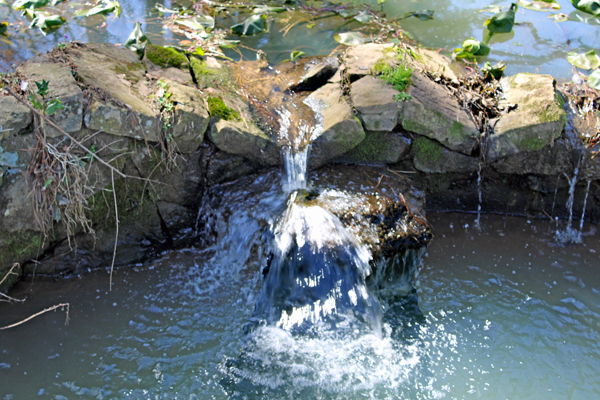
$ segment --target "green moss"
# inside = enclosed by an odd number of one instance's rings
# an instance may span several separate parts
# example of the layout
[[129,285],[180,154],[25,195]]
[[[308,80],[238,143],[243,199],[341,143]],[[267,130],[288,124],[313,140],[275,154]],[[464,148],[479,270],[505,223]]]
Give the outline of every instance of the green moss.
[[414,120],[406,119],[406,118],[402,120],[402,127],[406,130],[415,133],[421,133],[428,132],[429,130],[426,126]]
[[[27,231],[20,231],[18,232],[3,232],[0,236],[0,281],[6,275],[14,263],[21,263],[29,259],[34,258],[41,249],[42,237],[39,232]],[[12,274],[5,281],[0,289],[10,288],[20,277]]]
[[207,101],[208,103],[209,112],[210,116],[218,116],[225,120],[233,121],[237,121],[242,120],[238,112],[227,107],[223,100],[217,97],[210,96]]
[[377,133],[367,133],[364,140],[343,156],[346,159],[352,160],[354,162],[375,162],[382,161],[381,155],[388,150],[389,150],[390,146],[389,140],[385,140],[384,135]]
[[117,74],[123,74],[128,81],[136,83],[139,81],[139,77],[133,72],[138,71],[143,67],[139,65],[131,63],[125,63],[123,64],[119,64],[115,65],[114,70]]
[[[119,223],[125,223],[132,218],[138,218],[143,217],[146,213],[155,213],[155,208],[154,204],[156,199],[151,196],[149,190],[150,188],[145,181],[137,179],[119,179],[114,181],[119,217]],[[115,226],[115,212],[114,197],[112,191],[112,185],[108,185],[104,190],[97,193],[88,199],[88,203],[91,208],[85,213],[95,226],[108,227]]]
[[[373,71],[378,74],[379,78],[385,81],[389,84],[396,90],[401,93],[394,98],[397,102],[409,100],[412,97],[408,94],[401,94],[410,86],[413,69],[407,66],[406,61],[393,68],[388,62],[388,59],[382,58],[376,62],[373,68]],[[396,56],[398,59],[398,54]]]
[[422,136],[417,136],[413,141],[413,151],[416,156],[421,160],[425,162],[434,162],[438,160],[443,154],[444,150],[443,146],[434,141]]
[[210,87],[227,86],[231,86],[231,81],[228,69],[224,67],[217,69],[208,67],[205,61],[193,58],[190,61],[197,84],[200,89]]
[[516,146],[522,151],[534,151],[539,150],[545,146],[546,144],[542,139],[535,137],[532,137],[528,138],[524,138],[517,142],[515,142]]
[[173,67],[178,68],[185,68],[189,65],[186,57],[175,49],[161,46],[147,45],[145,52],[147,58],[153,63],[163,68]]
[[457,121],[454,121],[452,126],[449,131],[449,135],[450,137],[459,139],[462,138],[467,135],[467,133],[463,124]]

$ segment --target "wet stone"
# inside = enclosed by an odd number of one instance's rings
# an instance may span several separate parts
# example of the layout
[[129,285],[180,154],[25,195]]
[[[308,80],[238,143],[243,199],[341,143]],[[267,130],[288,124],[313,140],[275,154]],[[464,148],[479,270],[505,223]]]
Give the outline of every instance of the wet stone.
[[5,97],[0,97],[0,140],[1,140],[10,136],[17,135],[27,129],[32,122],[33,119],[31,110],[20,102],[15,98],[11,96],[7,96]]
[[398,123],[398,117],[402,108],[403,102],[395,102],[394,97],[399,93],[393,87],[382,80],[371,76],[365,76],[352,84],[351,89],[351,96],[353,105],[358,112],[363,124],[365,130],[373,132],[389,132],[393,130]]
[[378,60],[386,56],[386,52],[393,48],[395,44],[381,44],[369,43],[357,46],[351,46],[346,50],[345,59],[345,66],[348,76],[351,81],[372,73],[372,70]]
[[423,137],[419,137],[413,140],[413,146],[412,150],[414,155],[413,160],[414,165],[417,170],[427,173],[470,172],[474,172],[478,170],[479,166],[479,159],[471,157],[449,150],[437,142]]
[[205,105],[205,101],[196,88],[187,86],[171,81],[167,80],[168,86],[168,91],[172,94],[170,100],[175,104],[174,111],[174,120],[172,124],[172,135],[178,151],[182,153],[191,153],[197,150],[202,142],[209,123],[209,115]]

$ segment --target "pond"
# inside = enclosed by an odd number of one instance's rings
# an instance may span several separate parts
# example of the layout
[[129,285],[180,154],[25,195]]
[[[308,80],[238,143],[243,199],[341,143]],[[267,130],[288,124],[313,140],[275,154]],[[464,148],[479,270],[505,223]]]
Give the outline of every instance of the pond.
[[[490,43],[492,50],[489,56],[480,59],[480,63],[504,61],[508,64],[505,72],[509,75],[520,72],[551,74],[559,79],[570,80],[574,69],[566,60],[567,53],[571,51],[582,53],[595,49],[600,41],[600,19],[575,9],[568,0],[557,0],[562,9],[551,12],[538,12],[519,7],[512,33],[494,35]],[[176,45],[187,38],[175,34],[163,25],[163,19],[155,8],[156,0],[125,0],[121,2],[122,14],[118,19],[112,12],[106,16],[77,17],[72,14],[86,3],[80,0],[71,0],[46,9],[66,18],[67,22],[60,28],[44,36],[38,28],[28,29],[30,20],[0,1],[0,20],[7,19],[10,24],[7,37],[0,35],[0,71],[9,70],[14,63],[22,61],[38,53],[49,51],[58,44],[70,41],[124,43],[136,21],[141,22],[144,31],[153,43]],[[375,10],[384,10],[389,20],[403,17],[406,13],[426,9],[434,10],[433,19],[406,18],[400,20],[401,27],[423,46],[438,49],[448,55],[466,39],[473,37],[478,40],[483,40],[485,20],[494,14],[481,12],[488,5],[509,6],[509,1],[486,1],[424,0],[417,3],[400,0],[387,0],[380,6],[374,1],[364,1]],[[254,59],[257,53],[246,48],[264,51],[270,63],[278,63],[288,58],[291,51],[302,51],[310,55],[328,54],[339,45],[334,40],[334,34],[360,28],[363,24],[350,18],[345,19],[338,15],[316,19],[311,27],[305,19],[310,16],[305,12],[297,12],[274,14],[269,25],[269,32],[243,38],[240,49],[246,58]],[[234,9],[220,14],[216,21],[216,28],[225,29],[243,21],[249,14]],[[558,12],[566,14],[569,20],[556,22],[547,16]],[[326,3],[316,1],[304,3],[315,8],[324,8]],[[239,60],[238,52],[230,50],[225,54]],[[163,6],[175,8],[178,3],[165,1]],[[234,35],[228,35],[232,39],[240,39]]]
[[385,305],[385,324],[381,334],[308,337],[292,335],[278,328],[266,327],[252,336],[252,347],[243,331],[260,290],[259,260],[253,260],[245,248],[258,238],[247,213],[240,211],[220,243],[204,251],[186,250],[169,253],[155,263],[117,271],[113,291],[108,293],[108,274],[95,272],[78,279],[49,282],[21,283],[12,296],[29,299],[21,305],[0,305],[4,321],[13,321],[58,302],[70,302],[69,325],[65,326],[65,312],[49,313],[0,335],[0,398],[136,398],[186,399],[265,398],[318,398],[322,399],[373,398],[439,399],[450,398],[589,399],[600,395],[600,305],[600,275],[597,268],[600,250],[594,226],[585,226],[583,245],[561,247],[553,242],[554,225],[546,221],[488,215],[482,217],[483,231],[473,230],[473,215],[429,214],[435,236],[422,263],[418,286],[419,302],[423,320],[398,324],[401,317],[390,304]]

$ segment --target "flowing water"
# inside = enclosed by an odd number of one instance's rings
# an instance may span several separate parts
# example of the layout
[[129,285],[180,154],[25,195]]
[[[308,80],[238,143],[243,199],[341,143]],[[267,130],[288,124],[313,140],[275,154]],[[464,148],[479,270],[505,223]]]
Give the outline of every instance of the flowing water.
[[600,250],[594,228],[584,224],[582,245],[560,246],[553,242],[553,227],[549,222],[483,215],[481,231],[464,227],[473,221],[470,215],[430,214],[435,236],[422,263],[418,283],[419,305],[422,315],[408,318],[405,310],[383,295],[381,299],[382,329],[323,330],[317,335],[293,333],[276,324],[260,325],[249,334],[245,333],[261,294],[265,239],[259,218],[275,220],[285,207],[287,195],[273,194],[246,204],[240,197],[230,201],[245,203],[225,221],[220,214],[212,226],[219,239],[205,250],[185,250],[169,253],[154,264],[116,271],[114,290],[108,293],[108,273],[93,273],[78,279],[49,282],[22,283],[10,294],[28,301],[17,305],[0,304],[3,325],[62,301],[71,303],[69,326],[64,325],[64,312],[48,313],[14,329],[0,332],[0,399],[45,398],[223,399],[228,398],[378,398],[434,399],[449,398],[590,399],[600,395],[600,275],[597,268]]

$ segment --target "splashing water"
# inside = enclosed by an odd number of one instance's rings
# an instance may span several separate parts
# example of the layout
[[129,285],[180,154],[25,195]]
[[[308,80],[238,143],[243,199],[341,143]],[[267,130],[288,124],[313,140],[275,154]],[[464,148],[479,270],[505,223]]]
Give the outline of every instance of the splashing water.
[[568,243],[582,243],[582,235],[581,231],[576,229],[572,227],[573,209],[575,192],[575,188],[577,181],[578,175],[581,158],[575,170],[572,178],[569,178],[565,173],[565,176],[569,183],[569,195],[566,206],[568,210],[569,215],[566,228],[563,230],[557,230],[555,233],[555,237],[558,242],[567,244]]

